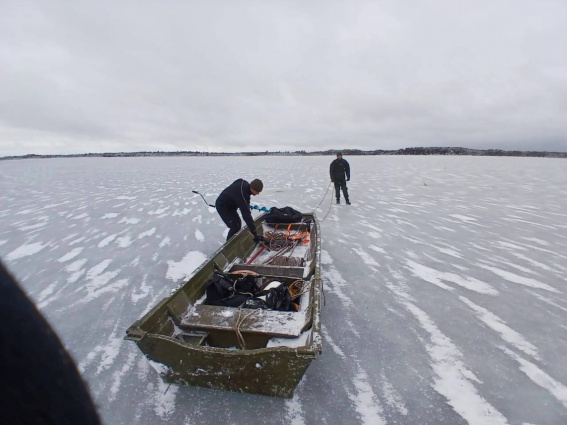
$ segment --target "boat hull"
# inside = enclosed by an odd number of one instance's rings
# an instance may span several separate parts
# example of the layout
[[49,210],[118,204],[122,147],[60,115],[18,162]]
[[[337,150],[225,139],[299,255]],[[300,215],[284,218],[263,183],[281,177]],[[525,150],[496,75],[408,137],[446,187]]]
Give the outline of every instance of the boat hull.
[[258,350],[221,350],[204,347],[192,347],[170,338],[165,338],[155,335],[147,335],[138,342],[139,347],[158,370],[163,379],[167,382],[217,389],[287,398],[291,398],[297,385],[317,353],[311,352],[302,353],[290,348],[281,348],[277,347]]
[[[247,229],[243,229],[199,267],[193,276],[128,329],[126,339],[133,340],[166,382],[240,392],[290,398],[309,365],[322,351],[320,318],[322,289],[320,275],[320,234],[317,220],[314,214],[305,215],[313,222],[312,263],[307,267],[309,284],[302,313],[271,312],[242,309],[249,318],[244,325],[236,327],[230,323],[223,326],[219,318],[226,319],[230,312],[226,309],[239,310],[234,308],[195,305],[198,299],[203,296],[209,279],[218,268],[232,270],[239,259],[250,256],[256,246]],[[294,314],[303,321],[297,327],[297,334],[284,334],[273,325]],[[282,279],[294,280],[298,268],[282,267],[267,267],[273,276],[281,273]],[[188,309],[197,307],[207,312],[214,310],[216,315],[199,317],[200,323],[195,322]],[[268,343],[273,338],[283,340],[285,344],[273,346]],[[257,228],[261,228],[265,215],[256,220]],[[257,320],[267,314],[272,316],[266,322]],[[245,345],[238,348],[238,335]],[[206,320],[212,322],[207,330]],[[286,344],[295,338],[296,343]]]

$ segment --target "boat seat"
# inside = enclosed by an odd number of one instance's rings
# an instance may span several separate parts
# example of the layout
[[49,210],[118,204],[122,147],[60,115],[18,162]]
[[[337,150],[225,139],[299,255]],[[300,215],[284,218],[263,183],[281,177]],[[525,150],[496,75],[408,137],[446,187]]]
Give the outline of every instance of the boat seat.
[[[257,334],[275,337],[293,338],[298,336],[311,326],[311,309],[297,312],[286,312],[267,310],[241,309],[241,319],[247,317],[240,325],[240,333],[245,334]],[[197,330],[206,332],[217,331],[236,331],[237,322],[239,317],[239,308],[215,306],[200,304],[193,306],[182,319],[179,328],[186,330]]]

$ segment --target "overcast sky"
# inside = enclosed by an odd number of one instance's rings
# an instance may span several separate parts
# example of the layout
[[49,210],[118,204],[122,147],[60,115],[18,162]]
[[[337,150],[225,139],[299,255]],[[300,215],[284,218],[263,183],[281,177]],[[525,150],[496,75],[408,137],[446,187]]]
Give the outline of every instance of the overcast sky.
[[350,148],[391,149],[415,146],[455,146],[488,148],[567,151],[567,1],[538,0],[354,1],[61,1],[0,0],[0,155],[164,150],[247,151]]

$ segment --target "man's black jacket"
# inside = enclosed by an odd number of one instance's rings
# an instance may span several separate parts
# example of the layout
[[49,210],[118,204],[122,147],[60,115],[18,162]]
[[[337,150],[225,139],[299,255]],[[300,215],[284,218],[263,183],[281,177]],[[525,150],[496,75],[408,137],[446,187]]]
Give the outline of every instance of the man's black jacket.
[[348,162],[344,159],[338,159],[338,158],[331,162],[330,169],[330,177],[332,181],[339,181],[345,179],[345,173],[347,179],[350,179],[350,167]]
[[223,190],[217,199],[216,203],[228,209],[235,210],[240,209],[241,215],[251,232],[255,235],[257,234],[249,207],[251,194],[249,183],[242,179],[237,179],[229,186]]

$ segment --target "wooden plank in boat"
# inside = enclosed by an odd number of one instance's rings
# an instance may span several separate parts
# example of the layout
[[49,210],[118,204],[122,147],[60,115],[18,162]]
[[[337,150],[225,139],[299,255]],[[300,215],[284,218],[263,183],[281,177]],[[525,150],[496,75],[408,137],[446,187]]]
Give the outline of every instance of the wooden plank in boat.
[[279,276],[284,277],[303,278],[305,271],[305,267],[278,266],[260,265],[256,265],[236,264],[231,267],[230,272],[241,270],[250,270],[255,272],[261,275],[268,276]]
[[[286,312],[266,310],[262,310],[242,309],[240,318],[248,316],[240,326],[241,333],[263,334],[274,337],[297,337],[310,326],[311,309],[297,312]],[[200,304],[192,307],[186,316],[182,318],[180,325],[180,329],[208,331],[220,330],[225,331],[236,330],[236,327],[239,315],[239,309],[232,307],[223,307]]]

